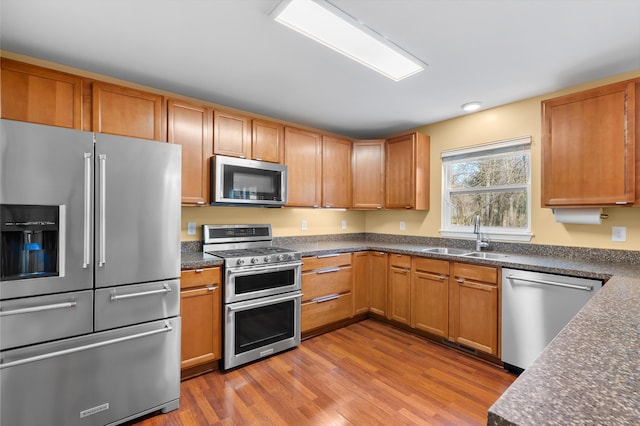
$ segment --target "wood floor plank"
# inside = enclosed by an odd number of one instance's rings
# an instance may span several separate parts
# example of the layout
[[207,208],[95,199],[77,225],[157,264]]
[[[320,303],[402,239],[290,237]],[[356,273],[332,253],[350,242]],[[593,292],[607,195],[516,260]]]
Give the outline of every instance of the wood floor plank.
[[137,426],[266,425],[485,425],[487,409],[515,379],[513,375],[495,366],[383,323],[369,319],[305,341],[297,348],[228,372],[216,371],[181,383],[181,408],[170,413],[151,415],[128,424]]

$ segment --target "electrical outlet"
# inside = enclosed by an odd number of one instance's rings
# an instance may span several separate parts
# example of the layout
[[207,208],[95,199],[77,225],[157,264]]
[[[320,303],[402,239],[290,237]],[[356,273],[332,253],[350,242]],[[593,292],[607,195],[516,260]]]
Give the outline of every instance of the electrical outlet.
[[187,234],[190,235],[196,235],[196,223],[194,222],[188,222],[187,225]]
[[307,226],[307,220],[301,220],[301,229],[302,231],[306,231],[308,229]]
[[346,230],[347,228],[347,220],[343,219],[341,222],[341,228],[342,230]]
[[622,242],[626,241],[626,227],[624,226],[612,226],[612,241],[618,242]]
[[402,231],[406,230],[406,223],[404,221],[400,221],[400,230]]

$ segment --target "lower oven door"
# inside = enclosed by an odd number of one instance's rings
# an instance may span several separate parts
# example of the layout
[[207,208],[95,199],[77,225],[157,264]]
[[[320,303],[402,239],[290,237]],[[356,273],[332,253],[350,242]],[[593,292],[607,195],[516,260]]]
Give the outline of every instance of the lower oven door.
[[301,335],[300,326],[301,322],[301,301],[302,293],[298,291],[274,296],[225,305],[225,343],[224,368],[229,369],[273,354],[296,346],[300,343]]
[[299,261],[295,262],[291,262],[261,266],[225,267],[225,286],[224,290],[225,303],[232,303],[301,290],[301,270],[302,262]]

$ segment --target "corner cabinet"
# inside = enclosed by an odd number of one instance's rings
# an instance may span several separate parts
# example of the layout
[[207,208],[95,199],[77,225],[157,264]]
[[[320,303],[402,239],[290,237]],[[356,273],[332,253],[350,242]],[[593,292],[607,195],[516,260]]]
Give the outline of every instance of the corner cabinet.
[[636,200],[636,177],[637,171],[636,149],[640,120],[638,112],[638,90],[640,79],[613,84],[548,100],[542,102],[542,205],[549,207],[572,206],[600,206],[633,204]]
[[430,141],[429,136],[416,132],[407,134],[386,140],[386,187],[385,208],[391,209],[429,210],[429,183]]
[[162,141],[166,141],[166,132],[163,111],[163,97],[160,95],[120,86],[101,82],[94,82],[92,87],[93,115],[93,132],[104,133]]
[[217,362],[221,357],[221,302],[221,267],[181,271],[181,305],[180,310],[182,319],[181,360],[182,377],[186,378],[209,371],[217,369]]
[[352,149],[352,207],[355,209],[380,209],[384,208],[385,189],[385,140],[362,140],[353,142]]
[[288,167],[288,199],[287,206],[298,207],[320,207],[321,202],[322,160],[322,136],[316,133],[291,127],[285,127],[285,163]]
[[1,109],[1,118],[75,129],[82,129],[82,80],[77,76],[15,61],[5,58],[0,58],[1,70],[1,86],[2,90]]
[[182,149],[182,205],[208,205],[210,198],[210,159],[213,150],[212,129],[212,110],[206,107],[171,99],[167,101],[168,142],[181,145]]
[[451,273],[453,277],[450,288],[449,301],[449,339],[459,345],[499,357],[499,345],[498,341],[499,333],[498,307],[499,299],[499,273],[496,267],[469,264],[456,262],[451,262]]

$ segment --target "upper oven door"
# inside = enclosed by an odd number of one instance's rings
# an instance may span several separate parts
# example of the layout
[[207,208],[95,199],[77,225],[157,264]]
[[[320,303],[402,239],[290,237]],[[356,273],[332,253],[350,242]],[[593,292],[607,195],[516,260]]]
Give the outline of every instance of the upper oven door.
[[274,265],[235,267],[227,267],[225,274],[225,303],[231,303],[284,293],[301,289],[301,267],[302,263],[300,261]]

